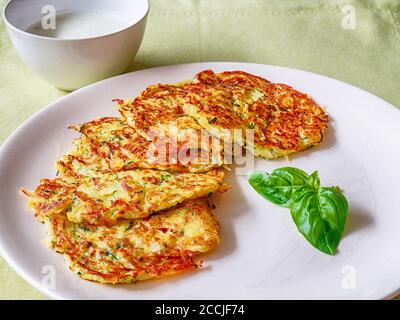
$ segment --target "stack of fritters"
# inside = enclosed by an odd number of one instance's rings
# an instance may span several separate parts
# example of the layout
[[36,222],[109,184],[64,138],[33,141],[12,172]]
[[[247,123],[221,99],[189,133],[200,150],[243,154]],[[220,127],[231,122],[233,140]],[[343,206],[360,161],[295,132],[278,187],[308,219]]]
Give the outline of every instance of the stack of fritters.
[[[33,209],[38,220],[45,223],[48,229],[50,247],[64,254],[70,268],[84,279],[105,283],[127,283],[162,276],[196,267],[193,257],[214,248],[219,242],[219,225],[211,212],[209,196],[214,192],[223,191],[227,188],[223,183],[224,171],[220,167],[222,163],[202,163],[194,160],[186,162],[149,160],[146,154],[152,143],[145,139],[121,119],[115,118],[102,118],[73,128],[81,132],[81,136],[74,141],[72,149],[56,163],[57,177],[53,179],[42,179],[38,187],[32,192],[24,190],[29,198],[29,206]],[[166,130],[158,136],[172,136]],[[179,138],[183,139],[185,127],[181,129]],[[199,131],[200,126],[196,125],[190,129]],[[168,145],[157,144],[162,149],[168,148]]]
[[[167,275],[196,267],[193,257],[213,249],[219,242],[219,225],[211,212],[209,196],[213,193],[225,191],[227,187],[223,182],[225,161],[224,155],[231,144],[236,143],[246,147],[255,154],[270,159],[301,151],[319,143],[322,139],[328,120],[324,111],[307,96],[285,85],[272,83],[262,78],[239,71],[216,74],[208,69],[196,75],[195,80],[173,85],[151,85],[132,101],[117,100],[121,118],[113,117],[103,118],[70,127],[82,134],[73,143],[73,148],[56,163],[57,177],[53,179],[42,179],[35,191],[22,190],[29,198],[29,205],[35,212],[36,217],[47,226],[50,246],[65,256],[70,268],[84,279],[105,283],[127,283]],[[250,139],[247,130],[253,133]]]

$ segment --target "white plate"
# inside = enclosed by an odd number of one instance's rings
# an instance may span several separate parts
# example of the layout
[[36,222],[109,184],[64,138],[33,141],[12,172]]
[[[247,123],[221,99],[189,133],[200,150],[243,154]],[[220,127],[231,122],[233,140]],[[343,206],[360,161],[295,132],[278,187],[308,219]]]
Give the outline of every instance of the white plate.
[[[344,83],[308,72],[273,66],[239,63],[197,63],[149,69],[120,76],[85,87],[60,99],[37,113],[16,130],[3,145],[0,152],[0,252],[10,265],[28,282],[52,298],[73,299],[267,299],[273,298],[374,299],[392,296],[400,287],[400,163],[400,112],[388,103],[366,92]],[[291,163],[284,160],[274,161],[256,160],[257,169],[271,170],[277,167],[289,165],[298,167],[310,172],[318,168],[323,185],[340,185],[349,199],[350,211],[345,233],[336,256],[328,256],[311,247],[297,231],[287,210],[270,204],[253,191],[243,176],[228,175],[227,180],[233,185],[232,189],[216,198],[216,215],[222,226],[220,247],[204,257],[205,269],[161,280],[153,280],[132,285],[114,286],[99,285],[82,280],[66,269],[62,256],[46,248],[40,241],[44,236],[44,228],[26,208],[26,200],[17,192],[20,187],[34,188],[41,177],[54,177],[53,164],[60,155],[68,149],[75,134],[66,128],[70,124],[79,123],[103,116],[116,115],[111,99],[116,98],[131,98],[149,84],[160,82],[169,83],[192,78],[195,73],[208,67],[218,71],[239,69],[260,75],[274,82],[283,82],[309,94],[320,104],[325,106],[333,122],[323,145],[293,157]],[[55,288],[49,285],[52,267],[55,271]]]

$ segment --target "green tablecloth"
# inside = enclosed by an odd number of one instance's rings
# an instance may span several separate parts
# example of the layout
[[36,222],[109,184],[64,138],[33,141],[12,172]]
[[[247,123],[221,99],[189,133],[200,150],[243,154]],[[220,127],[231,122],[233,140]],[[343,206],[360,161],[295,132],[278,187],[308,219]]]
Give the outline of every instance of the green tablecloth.
[[[152,0],[146,33],[141,49],[132,64],[131,70],[170,64],[203,61],[241,61],[280,65],[302,69],[333,77],[363,88],[400,107],[400,0],[246,0]],[[66,94],[40,79],[30,72],[17,56],[6,33],[3,22],[0,23],[0,143],[28,117],[58,97]],[[0,299],[21,299],[46,298],[21,279],[0,257]],[[355,20],[350,19],[354,8]],[[0,7],[4,6],[5,0],[0,0]]]

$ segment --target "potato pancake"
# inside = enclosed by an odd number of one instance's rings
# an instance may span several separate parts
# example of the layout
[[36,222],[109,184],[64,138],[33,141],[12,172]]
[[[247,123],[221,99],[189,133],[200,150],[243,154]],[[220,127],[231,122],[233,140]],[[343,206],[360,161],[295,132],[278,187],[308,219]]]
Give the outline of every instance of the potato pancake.
[[131,219],[144,218],[158,211],[172,207],[187,200],[201,198],[209,195],[214,192],[227,190],[222,181],[225,174],[222,169],[215,169],[206,173],[171,173],[163,171],[147,169],[139,169],[116,172],[103,172],[91,171],[74,158],[71,163],[65,164],[66,168],[62,171],[60,176],[52,180],[42,179],[39,186],[32,192],[23,190],[29,198],[29,207],[33,209],[37,218],[42,221],[55,213],[65,213],[70,221],[87,225],[114,225],[119,218]]
[[131,126],[138,130],[143,136],[147,138],[148,132],[169,124],[186,115],[182,107],[187,103],[195,104],[202,103],[207,103],[214,104],[220,100],[226,104],[230,104],[231,96],[230,92],[222,88],[215,86],[207,86],[202,83],[195,84],[191,81],[187,81],[172,85],[164,84],[151,85],[141,92],[140,95],[131,101],[116,100],[118,103],[118,109],[122,116],[127,122]]
[[71,270],[84,279],[108,284],[129,283],[141,280],[164,276],[196,268],[193,257],[211,250],[219,244],[219,224],[215,219],[208,205],[208,198],[185,202],[177,206],[144,219],[128,220],[122,220],[111,227],[99,226],[84,226],[70,222],[64,214],[55,214],[46,221],[48,232],[48,244],[58,252],[63,254]]
[[118,99],[114,100],[118,102],[118,109],[122,116],[127,122],[131,126],[140,132],[145,138],[149,138],[147,133],[154,128],[157,128],[159,125],[164,126],[174,122],[180,117],[185,115],[182,110],[181,103],[177,103],[184,97],[185,91],[178,85],[165,85],[160,84],[156,85],[150,85],[137,97],[132,101],[125,101]]
[[[271,159],[284,156],[307,149],[321,142],[328,122],[328,115],[309,96],[283,84],[274,84],[260,77],[240,71],[230,71],[216,74],[210,70],[206,70],[196,75],[194,80],[175,85],[166,85],[162,84],[150,86],[139,96],[130,103],[120,103],[119,110],[130,126],[140,127],[143,132],[148,128],[161,125],[186,114],[196,119],[199,124],[213,135],[227,142],[235,142],[245,146],[256,155]],[[254,136],[246,140],[246,129],[250,129]]]
[[[286,84],[274,84],[263,78],[240,71],[232,71],[215,74],[209,69],[196,75],[194,83],[224,88],[232,93],[232,104],[226,104],[221,103],[215,104],[187,104],[183,107],[185,112],[192,116],[204,127],[220,137],[224,137],[227,131],[235,129],[254,129],[254,141],[246,140],[246,147],[253,151],[255,155],[270,159],[284,156],[307,149],[321,142],[328,122],[328,115],[309,96],[296,90]],[[239,121],[225,121],[232,118]]]
[[[211,165],[214,167],[224,165],[224,143],[208,131],[201,127],[193,117],[187,115],[183,112],[182,105],[185,100],[186,90],[185,83],[181,83],[176,85],[165,85],[161,84],[148,86],[138,97],[131,101],[124,101],[117,98],[118,106],[118,110],[129,126],[133,127],[138,132],[146,139],[150,141],[155,137],[161,137],[168,140],[172,136],[177,143],[178,157],[185,158],[185,148],[195,155],[195,163],[199,163],[201,169]],[[191,171],[194,172],[202,172],[199,170]]]
[[214,139],[210,136],[201,136],[205,131],[194,119],[188,116],[184,116],[179,118],[172,124],[159,127],[154,130],[151,141],[147,140],[121,118],[107,117],[91,121],[78,126],[69,126],[83,135],[74,141],[74,145],[69,154],[86,163],[90,168],[105,171],[109,170],[113,171],[128,170],[136,168],[142,168],[175,171],[180,172],[203,172],[208,171],[223,164],[223,145],[219,146],[219,152],[214,152],[213,143],[219,143],[219,139]]

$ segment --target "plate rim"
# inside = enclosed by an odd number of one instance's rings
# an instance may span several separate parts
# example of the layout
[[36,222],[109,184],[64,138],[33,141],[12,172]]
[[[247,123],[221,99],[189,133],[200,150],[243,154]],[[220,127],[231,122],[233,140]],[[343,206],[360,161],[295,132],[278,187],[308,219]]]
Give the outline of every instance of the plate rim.
[[[211,68],[216,65],[226,65],[224,64],[236,65],[239,70],[240,66],[267,67],[289,71],[294,71],[301,74],[301,73],[315,77],[319,77],[331,81],[337,82],[338,84],[348,86],[353,90],[357,90],[378,101],[389,110],[397,109],[400,112],[399,108],[390,102],[370,92],[355,85],[342,81],[338,79],[302,69],[270,64],[255,63],[235,61],[205,61],[201,62],[183,63],[159,66],[137,70],[125,73],[96,82],[83,87],[59,97],[53,101],[41,108],[25,120],[15,129],[11,132],[0,146],[0,159],[8,148],[12,147],[12,142],[27,125],[43,114],[55,108],[62,101],[72,96],[78,95],[82,92],[105,83],[114,81],[120,78],[127,77],[131,74],[150,70],[152,71],[177,67],[192,67],[199,66],[200,70],[204,65],[204,69]],[[0,233],[0,254],[8,265],[23,279],[29,284],[48,298],[60,300],[70,300],[57,292],[59,290],[50,290],[33,279],[23,270],[21,266],[14,262],[11,254],[3,246],[3,238]],[[386,290],[386,292],[381,292],[382,296],[374,299],[390,300],[400,294],[400,283],[397,289],[393,290]]]

